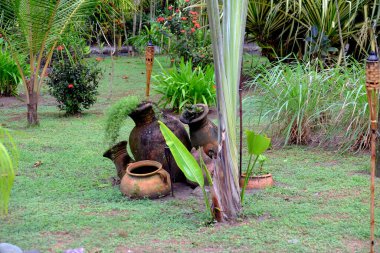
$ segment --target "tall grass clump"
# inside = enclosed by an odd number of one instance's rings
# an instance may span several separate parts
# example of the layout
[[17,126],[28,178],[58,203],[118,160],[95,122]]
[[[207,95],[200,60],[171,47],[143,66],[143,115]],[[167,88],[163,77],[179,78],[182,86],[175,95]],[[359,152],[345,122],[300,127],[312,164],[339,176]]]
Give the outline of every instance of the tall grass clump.
[[367,111],[366,93],[364,85],[364,66],[352,59],[347,67],[336,67],[324,69],[319,63],[311,64],[298,61],[291,64],[277,63],[268,68],[259,67],[259,75],[249,84],[257,89],[254,97],[260,113],[259,120],[277,139],[277,143],[288,144],[315,144],[323,146],[336,147],[341,150],[356,149],[363,149],[368,147],[368,135],[369,127]]

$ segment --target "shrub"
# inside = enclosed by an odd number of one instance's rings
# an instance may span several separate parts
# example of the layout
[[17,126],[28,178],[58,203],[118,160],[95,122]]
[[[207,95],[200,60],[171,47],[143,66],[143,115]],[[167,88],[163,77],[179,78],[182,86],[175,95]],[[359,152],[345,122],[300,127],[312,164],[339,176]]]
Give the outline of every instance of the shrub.
[[81,61],[76,62],[64,61],[54,62],[52,71],[49,75],[49,79],[47,80],[47,84],[49,87],[49,93],[57,99],[59,109],[66,111],[66,115],[73,115],[81,112],[85,109],[89,109],[90,106],[96,102],[96,97],[98,94],[97,90],[99,81],[102,75],[101,70],[94,65]]
[[[0,96],[12,96],[17,95],[17,88],[20,83],[22,83],[22,78],[16,63],[12,58],[10,54],[7,50],[6,44],[4,42],[2,38],[0,38]],[[26,70],[26,66],[24,65],[21,67]]]
[[265,126],[272,131],[272,135],[280,137],[284,144],[307,144],[312,143],[324,146],[334,147],[344,151],[349,149],[360,150],[368,147],[369,129],[368,112],[365,85],[364,87],[365,78],[364,67],[358,62],[350,61],[350,65],[346,67],[338,67],[322,69],[320,65],[312,64],[304,64],[300,62],[289,64],[280,63],[274,64],[269,68],[259,67],[261,73],[249,84],[256,87],[257,95],[248,99],[246,103],[252,102],[254,97],[260,113],[260,122],[266,122]]
[[158,103],[165,108],[168,104],[172,109],[179,110],[186,104],[190,104],[203,103],[207,105],[211,105],[215,104],[216,96],[215,91],[214,68],[209,65],[204,68],[196,67],[193,71],[193,66],[191,61],[186,62],[182,59],[178,67],[175,67],[169,70],[164,70],[161,65],[162,74],[153,76],[154,80],[155,80],[153,88],[156,92],[162,95],[162,96]]

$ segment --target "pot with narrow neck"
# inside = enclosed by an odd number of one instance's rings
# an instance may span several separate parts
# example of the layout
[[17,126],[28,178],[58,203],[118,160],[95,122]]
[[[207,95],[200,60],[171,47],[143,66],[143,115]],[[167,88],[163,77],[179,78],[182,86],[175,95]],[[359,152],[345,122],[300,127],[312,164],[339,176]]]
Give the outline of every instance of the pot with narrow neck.
[[128,142],[126,141],[122,141],[112,147],[103,154],[103,158],[104,157],[108,158],[113,161],[116,167],[118,178],[122,179],[126,172],[126,168],[129,163],[133,162],[132,158],[129,155],[127,150],[127,146]]
[[[136,161],[143,160],[153,160],[161,163],[164,169],[169,172],[174,182],[179,181],[185,181],[185,178],[182,172],[177,165],[174,159],[171,157],[169,165],[164,152],[166,145],[165,140],[161,133],[158,121],[152,106],[151,102],[146,102],[139,105],[137,109],[129,115],[135,123],[135,126],[130,133],[129,140],[131,151]],[[182,123],[172,116],[168,115],[163,115],[162,122],[166,124],[169,129],[175,134],[189,151],[191,147],[191,145],[189,137]]]
[[192,107],[197,107],[197,110],[191,111],[186,109],[180,117],[181,122],[189,125],[190,133],[190,138],[192,147],[196,148],[203,147],[204,152],[211,158],[215,158],[217,153],[218,145],[218,129],[216,125],[209,120],[207,116],[209,111],[208,106],[204,104],[197,104]]

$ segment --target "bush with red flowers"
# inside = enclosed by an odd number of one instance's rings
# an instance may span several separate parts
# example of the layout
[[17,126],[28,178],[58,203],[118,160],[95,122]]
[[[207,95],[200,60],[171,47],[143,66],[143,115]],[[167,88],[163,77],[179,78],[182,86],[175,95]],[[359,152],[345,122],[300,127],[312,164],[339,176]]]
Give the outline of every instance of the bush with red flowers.
[[49,93],[57,99],[59,109],[66,111],[66,115],[74,115],[80,113],[85,109],[87,109],[96,102],[96,97],[98,94],[97,90],[99,81],[102,75],[101,70],[97,67],[84,61],[73,62],[66,60],[62,60],[53,63],[52,70],[48,77],[47,82],[49,89]]
[[194,67],[207,65],[213,63],[211,44],[211,40],[208,28],[206,27],[202,27],[200,23],[201,17],[199,12],[188,8],[191,4],[190,1],[178,1],[178,6],[170,5],[165,12],[165,14],[160,15],[156,20],[161,33],[168,38],[170,38],[170,46],[167,50],[171,56],[179,62],[182,58],[186,61],[191,60]]

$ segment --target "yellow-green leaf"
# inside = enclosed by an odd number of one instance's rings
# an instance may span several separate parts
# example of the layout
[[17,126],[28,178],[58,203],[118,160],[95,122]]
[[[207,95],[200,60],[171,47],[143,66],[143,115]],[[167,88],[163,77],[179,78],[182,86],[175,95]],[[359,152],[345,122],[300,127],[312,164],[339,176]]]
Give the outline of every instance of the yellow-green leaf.
[[271,139],[265,136],[266,135],[257,134],[253,131],[251,131],[247,130],[246,132],[248,151],[248,153],[252,155],[257,155],[257,156],[263,153],[268,149],[270,145]]

